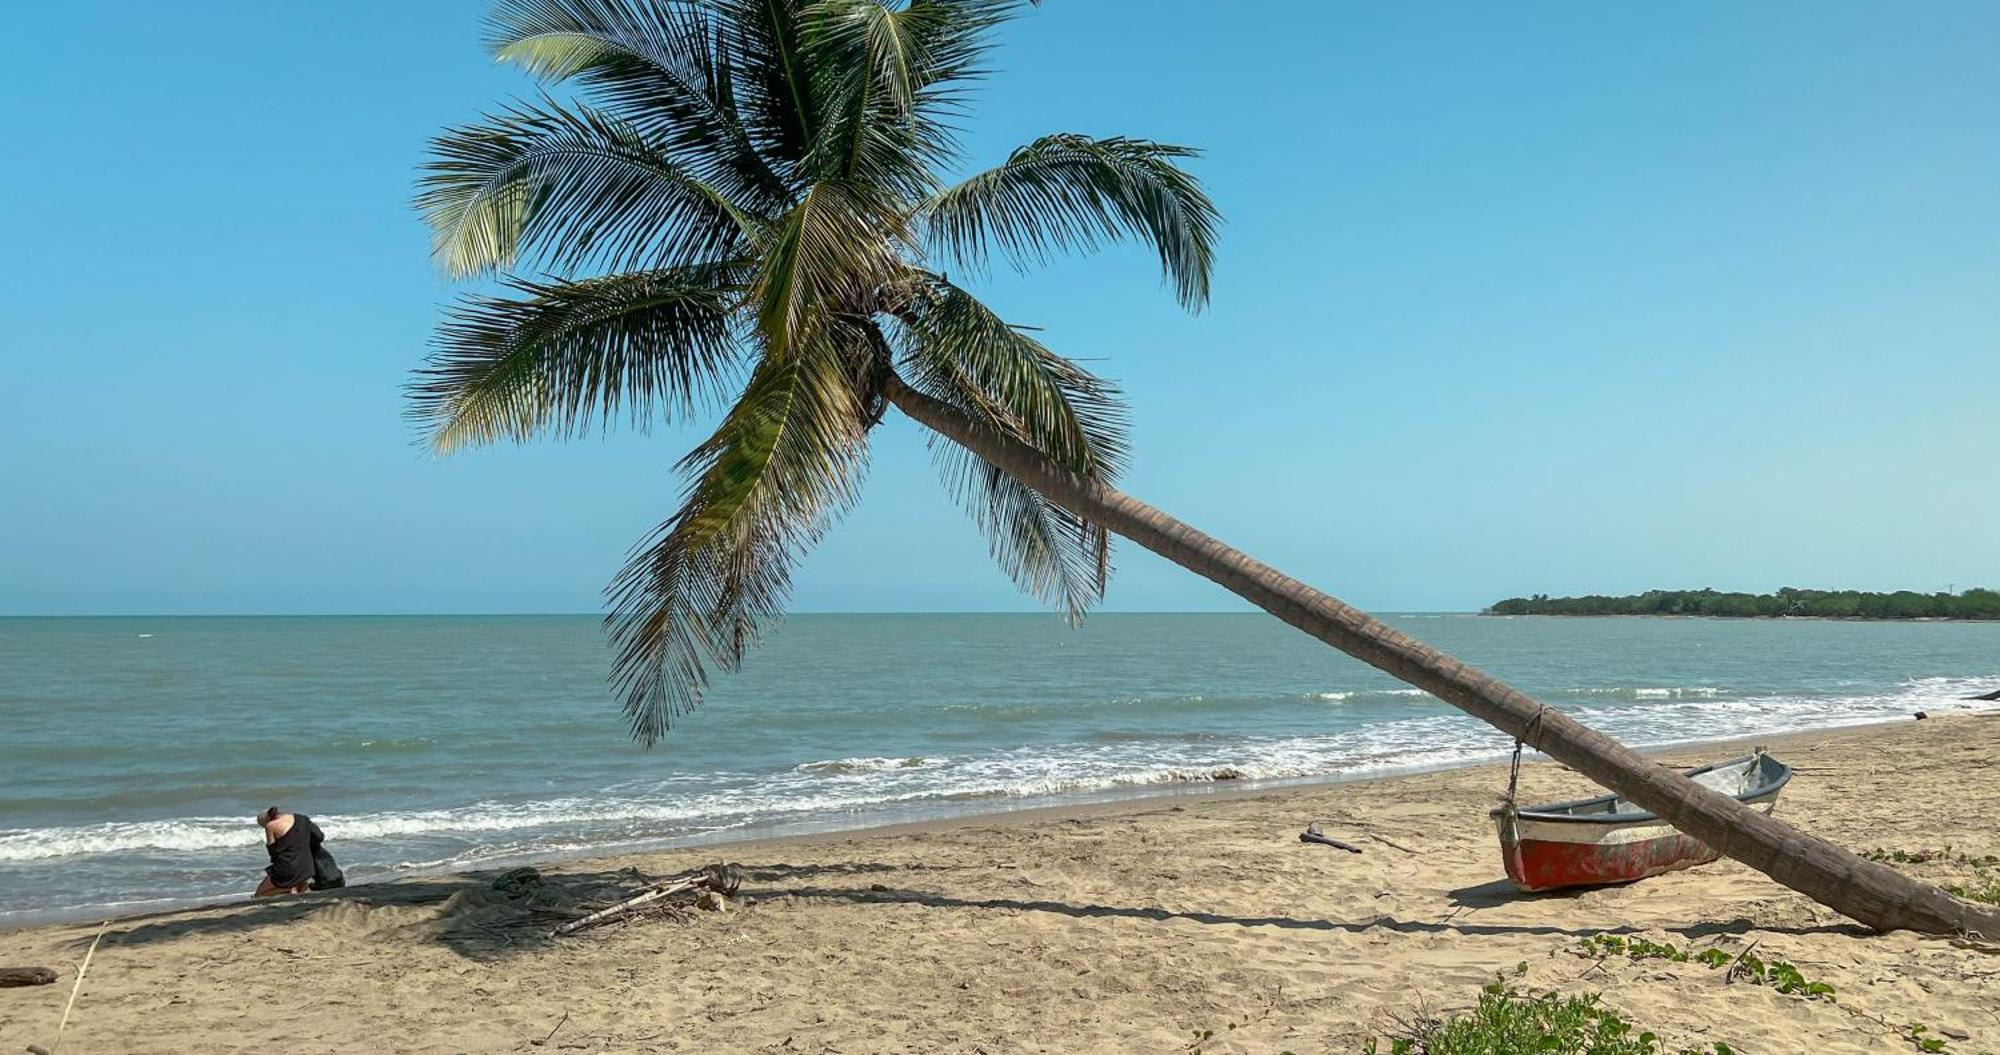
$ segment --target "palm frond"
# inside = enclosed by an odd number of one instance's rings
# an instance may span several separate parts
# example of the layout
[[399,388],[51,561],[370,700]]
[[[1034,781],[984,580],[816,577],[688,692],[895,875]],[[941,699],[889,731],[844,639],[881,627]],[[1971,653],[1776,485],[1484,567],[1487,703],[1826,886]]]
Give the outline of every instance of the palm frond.
[[946,399],[958,392],[979,404],[979,416],[1028,443],[1059,465],[1079,475],[1111,481],[1122,468],[1127,451],[1125,405],[1115,387],[1047,348],[1028,334],[1001,319],[972,294],[936,276],[925,276],[898,315],[905,332],[903,367],[915,385]]
[[929,39],[938,35],[950,9],[937,3],[920,3],[894,9],[882,0],[818,0],[802,12],[802,40],[824,116],[819,133],[801,166],[810,178],[841,180],[872,195],[885,211],[904,212],[939,189],[933,172],[955,149],[954,131],[934,119],[924,87],[930,65]]
[[1207,301],[1220,216],[1197,181],[1176,162],[1199,155],[1193,149],[1121,137],[1098,139],[1069,133],[1045,137],[1015,151],[1005,163],[941,192],[919,210],[935,246],[971,266],[981,266],[993,246],[1013,256],[1018,264],[1045,262],[1056,250],[1091,250],[1108,241],[1128,236],[1149,243],[1157,252],[1166,278],[1185,307],[1197,310]]
[[759,328],[768,354],[782,358],[808,338],[808,332],[835,314],[866,312],[873,292],[903,269],[892,241],[902,229],[899,218],[854,193],[849,185],[824,181],[813,186],[794,209],[778,222],[760,267],[757,289]]
[[[990,71],[983,61],[993,45],[992,30],[1016,16],[1024,5],[1018,0],[912,0],[903,13],[913,41],[912,84],[919,109],[928,101],[959,103],[964,83],[981,79]],[[1031,0],[1033,6],[1040,7],[1040,0]]]
[[[1080,624],[1088,611],[1102,599],[1111,572],[1109,531],[1051,503],[1039,493],[964,448],[947,440],[932,438],[930,445],[947,487],[971,515],[989,544],[989,551],[999,568],[1023,591],[1043,603],[1063,609],[1072,624]],[[958,402],[957,409],[976,416],[976,403]]]
[[812,72],[803,47],[800,19],[804,0],[709,0],[722,27],[718,37],[723,56],[733,73],[735,92],[744,126],[766,160],[795,170],[810,150],[820,127],[823,107],[815,95]]
[[608,425],[620,410],[639,428],[660,414],[684,414],[714,390],[738,357],[740,327],[734,317],[743,300],[744,269],[739,265],[617,274],[578,282],[509,280],[514,297],[467,296],[438,330],[434,353],[409,385],[413,418],[421,424],[433,449],[441,453],[503,439],[522,441],[546,430],[570,436],[595,423]]
[[870,97],[892,113],[907,113],[914,104],[918,71],[925,59],[920,50],[924,28],[943,14],[942,5],[918,3],[897,11],[880,0],[817,0],[802,11],[802,34],[818,69],[830,67],[834,77],[842,81],[851,79],[863,89],[865,99]]
[[[1124,409],[1114,389],[997,317],[970,294],[934,276],[903,312],[904,370],[912,386],[1037,449],[1077,475],[1110,482],[1119,470],[1126,451]],[[1026,593],[1064,608],[1075,623],[1101,598],[1109,575],[1109,534],[1103,527],[1081,519],[959,445],[933,438],[932,447],[948,485],[985,534],[995,561]]]
[[735,107],[733,78],[721,44],[723,31],[710,5],[690,0],[498,0],[489,19],[489,43],[498,59],[518,64],[536,77],[553,82],[575,79],[598,104],[619,114],[658,147],[759,212],[775,212],[790,193],[784,181],[757,152]]
[[650,268],[710,262],[738,255],[758,233],[759,225],[716,187],[666,155],[632,127],[607,114],[584,107],[566,108],[551,101],[539,106],[519,104],[481,124],[454,129],[435,140],[417,202],[433,229],[435,257],[453,275],[473,275],[512,265],[536,255],[560,270],[596,262],[611,268]]
[[622,698],[634,737],[646,745],[658,741],[674,718],[699,705],[712,669],[733,670],[768,625],[780,617],[789,591],[791,567],[818,539],[829,522],[851,505],[865,461],[864,435],[850,377],[834,344],[823,342],[784,360],[764,359],[718,430],[681,462],[693,478],[679,512],[651,539],[636,549],[607,591],[611,609],[607,622],[616,651],[612,680]]

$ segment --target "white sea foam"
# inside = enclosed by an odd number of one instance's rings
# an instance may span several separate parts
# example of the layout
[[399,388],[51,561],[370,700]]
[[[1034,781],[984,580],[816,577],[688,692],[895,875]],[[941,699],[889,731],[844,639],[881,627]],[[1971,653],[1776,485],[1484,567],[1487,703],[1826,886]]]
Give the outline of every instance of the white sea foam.
[[[1133,738],[976,751],[950,756],[858,756],[809,761],[773,772],[708,773],[699,781],[678,773],[653,783],[631,782],[592,796],[555,797],[531,801],[484,801],[448,808],[316,817],[335,842],[394,871],[468,865],[511,857],[573,851],[665,838],[692,838],[741,827],[787,823],[861,825],[869,813],[995,798],[1018,798],[1220,781],[1322,778],[1463,763],[1502,756],[1511,744],[1502,733],[1442,706],[1433,714],[1366,723],[1320,735]],[[1885,691],[1837,696],[1768,694],[1731,697],[1720,689],[1700,685],[1651,696],[1632,689],[1590,695],[1572,713],[1629,743],[1654,744],[1737,737],[1886,720],[1919,710],[2000,709],[2000,704],[1961,699],[1990,687],[1991,679],[1919,677]],[[262,843],[258,831],[242,817],[196,817],[0,831],[0,865],[54,867],[43,863],[124,853],[183,854],[198,862],[237,861]],[[1360,697],[1371,690],[1319,696]]]
[[415,750],[433,746],[436,742],[430,737],[407,737],[403,738],[367,739],[335,742],[335,748],[350,748],[393,750]]
[[154,822],[113,822],[90,826],[0,830],[0,861],[25,861],[130,850],[204,850],[260,846],[263,836],[244,818],[186,818]]
[[836,775],[863,774],[920,767],[937,760],[921,757],[852,757],[802,763],[794,767],[794,772]]
[[1591,697],[1613,697],[1634,700],[1697,698],[1714,698],[1727,694],[1727,689],[1711,686],[1670,686],[1662,687],[1640,686],[1604,686],[1571,688],[1563,691],[1565,695]]
[[[623,838],[698,833],[758,821],[854,812],[933,801],[1036,796],[1195,782],[1306,777],[1355,768],[1418,763],[1438,746],[1427,718],[1320,737],[1239,739],[1219,742],[1133,743],[1025,748],[952,758],[852,758],[809,763],[705,793],[657,798],[560,798],[520,803],[484,802],[448,809],[315,817],[332,841],[349,845],[431,839],[476,843],[522,838],[541,849],[558,839],[599,844]],[[237,817],[194,817],[156,822],[118,822],[87,826],[0,831],[0,862],[40,862],[111,853],[240,853],[262,844],[256,828]],[[449,858],[464,865],[463,853]]]
[[1343,702],[1359,698],[1374,697],[1425,697],[1431,695],[1424,690],[1415,688],[1394,688],[1388,689],[1349,690],[1309,693],[1307,697],[1328,702]]
[[1714,698],[1723,691],[1714,687],[1696,686],[1694,687],[1634,688],[1633,693],[1634,698],[1640,699]]

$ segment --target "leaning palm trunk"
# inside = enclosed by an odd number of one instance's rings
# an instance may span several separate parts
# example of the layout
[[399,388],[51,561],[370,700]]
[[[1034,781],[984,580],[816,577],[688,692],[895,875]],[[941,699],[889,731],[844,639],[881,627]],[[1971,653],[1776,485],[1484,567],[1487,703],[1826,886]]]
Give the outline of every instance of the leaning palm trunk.
[[988,538],[996,561],[1024,590],[1079,617],[1103,595],[1112,530],[1218,583],[1329,644],[1460,707],[1659,813],[1669,824],[1874,927],[2000,935],[2000,920],[1651,766],[1615,741],[1112,488],[1125,454],[1123,406],[1113,388],[1003,319],[930,261],[950,261],[977,274],[994,254],[1025,264],[1123,239],[1151,247],[1178,302],[1196,311],[1208,300],[1220,215],[1184,163],[1196,151],[1151,140],[1058,133],[1028,142],[998,165],[951,184],[965,87],[982,74],[991,32],[1023,6],[1005,0],[494,0],[494,54],[549,83],[572,82],[584,99],[523,102],[437,139],[420,194],[440,264],[459,276],[528,268],[549,278],[509,277],[509,295],[469,297],[453,310],[412,393],[435,450],[686,416],[713,394],[738,391],[713,433],[680,462],[689,479],[679,510],[635,550],[609,590],[614,685],[640,742],[656,743],[673,719],[701,702],[712,672],[734,670],[762,631],[782,614],[795,562],[853,502],[885,398],[954,442],[940,448],[947,478]]
[[1462,709],[1652,811],[1677,828],[1824,905],[1879,930],[1907,929],[1937,934],[1973,934],[2000,940],[2000,914],[1984,911],[1878,863],[1871,862],[1689,780],[1677,771],[1651,764],[1632,749],[1505,684],[1115,488],[1061,471],[1036,451],[889,376],[884,394],[898,409],[1085,520],[1098,524],[1217,584],[1327,644]]

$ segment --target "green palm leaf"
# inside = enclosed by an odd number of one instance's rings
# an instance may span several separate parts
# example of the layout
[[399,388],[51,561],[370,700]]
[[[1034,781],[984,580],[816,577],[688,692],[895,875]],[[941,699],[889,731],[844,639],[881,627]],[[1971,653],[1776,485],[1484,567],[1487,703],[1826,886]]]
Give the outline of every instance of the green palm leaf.
[[876,291],[891,280],[904,268],[891,241],[901,235],[899,220],[842,183],[823,182],[816,184],[778,225],[763,260],[755,294],[758,301],[759,330],[769,354],[782,357],[809,338],[810,331],[838,315],[868,314]]
[[915,88],[912,61],[916,43],[912,38],[911,11],[893,11],[879,0],[819,0],[803,10],[802,41],[814,76],[817,96],[824,101],[824,122],[803,166],[814,178],[837,179],[893,196],[920,197],[927,194],[928,169],[906,145],[914,125]]
[[940,193],[920,209],[935,246],[970,266],[980,266],[993,246],[1024,262],[1043,263],[1056,250],[1091,250],[1108,241],[1130,236],[1149,243],[1158,254],[1166,277],[1184,306],[1199,310],[1208,297],[1220,216],[1195,179],[1176,164],[1199,153],[1193,149],[1121,137],[1098,139],[1072,134],[1047,136],[1015,151],[1005,163]]
[[633,554],[607,591],[612,611],[607,621],[617,653],[612,675],[636,739],[651,744],[664,734],[673,719],[699,703],[712,667],[732,671],[769,623],[782,614],[794,561],[817,541],[829,521],[851,505],[865,460],[864,434],[851,376],[844,368],[839,344],[825,340],[786,360],[767,359],[752,375],[742,396],[713,435],[681,462],[693,479],[679,512]]
[[748,205],[775,209],[789,196],[787,186],[758,153],[735,107],[734,84],[722,44],[724,28],[708,4],[683,2],[657,4],[620,0],[499,0],[489,21],[489,42],[497,58],[520,65],[533,75],[552,83],[575,79],[599,105],[616,111],[654,143]]
[[[1080,476],[1112,482],[1126,454],[1124,407],[1115,389],[1003,321],[969,293],[931,275],[902,314],[906,349],[900,364],[913,387],[1048,455],[1051,460]],[[1101,598],[1109,575],[1109,532],[1054,505],[1030,488],[954,443],[931,443],[949,487],[973,515],[1001,569],[1031,596],[1065,609],[1075,623]]]
[[990,31],[1023,6],[1015,0],[916,0],[900,6],[884,0],[817,0],[802,9],[803,44],[812,69],[823,116],[819,134],[804,164],[809,175],[853,181],[904,201],[927,199],[939,190],[936,172],[957,162],[959,151],[955,118],[962,112],[966,85],[985,74],[980,62],[990,44]]
[[843,103],[864,108],[877,103],[891,113],[906,114],[914,107],[918,72],[924,62],[922,37],[925,29],[944,15],[947,9],[938,4],[915,4],[898,11],[879,0],[818,0],[803,11],[803,34],[819,64],[820,75],[855,90]]
[[434,230],[434,256],[453,275],[471,275],[513,265],[525,255],[538,253],[557,268],[575,268],[594,262],[613,268],[705,263],[740,255],[760,227],[716,186],[707,183],[617,117],[586,108],[566,108],[550,102],[539,107],[521,104],[480,124],[456,129],[436,139],[417,202]]
[[901,362],[913,385],[950,402],[972,404],[978,415],[1036,448],[1058,464],[1082,476],[1114,480],[1127,454],[1125,407],[1116,389],[997,316],[973,295],[936,276],[924,276],[924,283],[899,313],[906,335],[906,350]]
[[723,27],[719,40],[734,77],[739,112],[761,155],[776,168],[794,173],[811,148],[822,122],[823,103],[815,96],[811,67],[804,53],[800,15],[804,4],[797,0],[710,0]]
[[546,429],[571,435],[594,421],[608,423],[621,407],[633,423],[642,426],[660,412],[685,413],[720,381],[738,357],[739,327],[734,316],[743,298],[741,265],[620,274],[577,282],[509,282],[520,297],[468,297],[440,329],[435,352],[410,386],[414,415],[439,453],[502,439],[525,440]]
[[[1075,626],[1102,597],[1110,575],[1110,533],[1051,503],[1040,494],[964,448],[946,440],[932,439],[929,443],[948,488],[973,517],[989,544],[989,551],[999,568],[1024,592],[1046,604],[1061,608]],[[957,404],[961,411],[977,416],[975,404]]]
[[[992,31],[1021,12],[1022,0],[912,0],[907,9],[913,15],[919,60],[912,64],[914,85],[919,90],[953,86],[981,78],[988,72],[983,60],[992,47]],[[1029,6],[1040,7],[1040,0],[1029,0]]]

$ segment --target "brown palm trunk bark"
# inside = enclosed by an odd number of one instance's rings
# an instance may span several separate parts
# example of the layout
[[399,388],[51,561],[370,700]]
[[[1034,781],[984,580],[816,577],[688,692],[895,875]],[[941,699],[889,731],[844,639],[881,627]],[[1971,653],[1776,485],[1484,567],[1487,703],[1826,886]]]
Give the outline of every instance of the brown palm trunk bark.
[[1649,762],[1624,745],[1309,585],[1291,578],[1179,520],[1120,491],[1061,470],[1029,446],[969,418],[955,408],[912,389],[891,373],[884,381],[884,396],[911,418],[972,451],[1071,512],[1103,526],[1212,581],[1327,644],[1459,707],[1653,812],[1678,829],[1819,902],[1871,927],[2000,938],[2000,914],[1975,907],[1883,865],[1871,862]]

